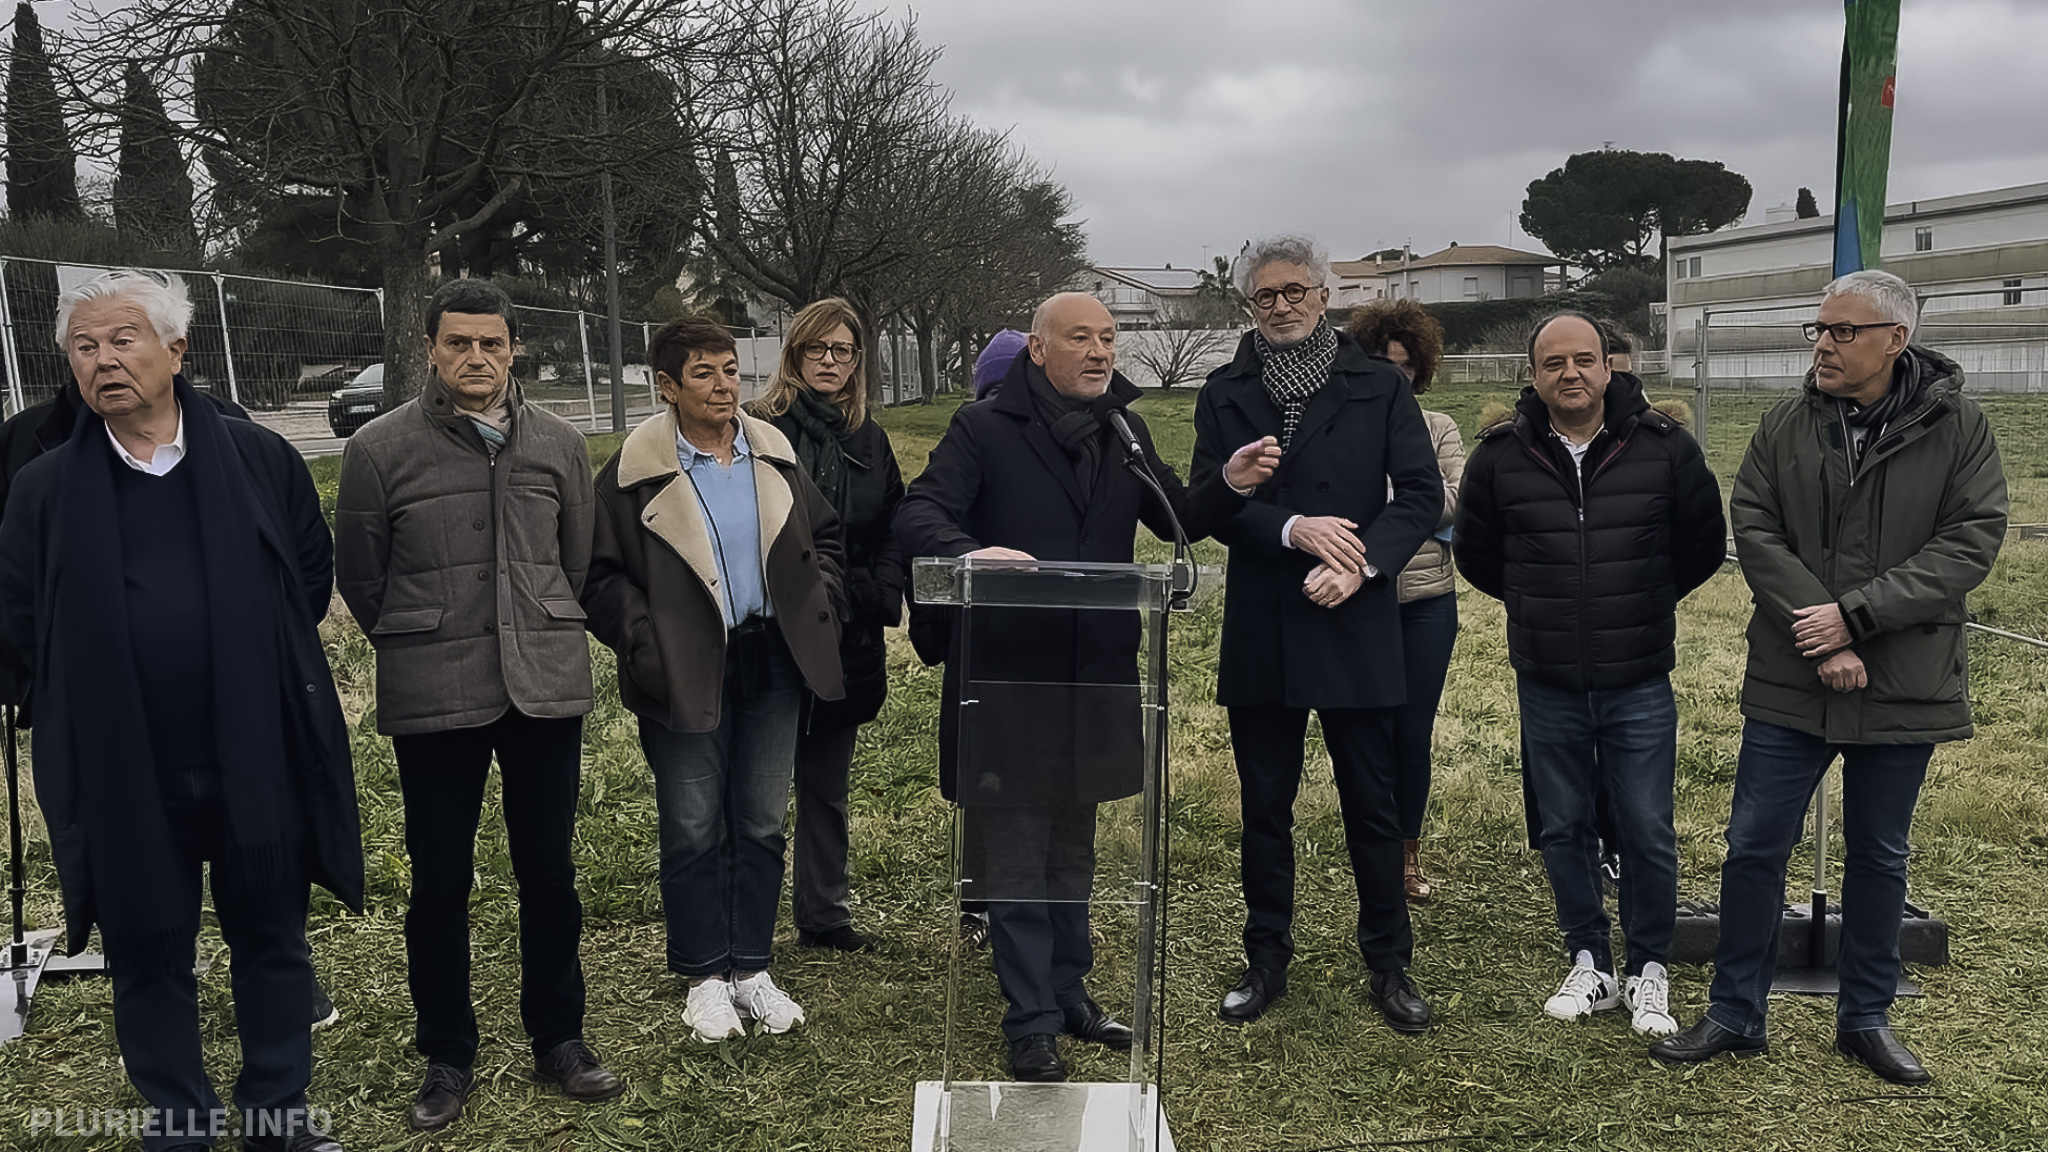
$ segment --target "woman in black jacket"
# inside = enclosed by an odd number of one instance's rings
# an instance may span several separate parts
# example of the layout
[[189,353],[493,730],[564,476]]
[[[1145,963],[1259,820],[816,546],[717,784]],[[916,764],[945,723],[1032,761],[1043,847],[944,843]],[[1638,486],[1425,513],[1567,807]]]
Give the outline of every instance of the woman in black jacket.
[[860,952],[870,945],[851,923],[848,880],[850,766],[858,728],[878,715],[888,689],[884,629],[900,621],[908,567],[892,536],[892,521],[905,487],[886,432],[866,414],[864,343],[858,315],[844,299],[832,298],[813,303],[797,315],[784,343],[779,367],[764,396],[750,409],[785,433],[814,481],[838,512],[843,534],[848,612],[840,647],[846,694],[842,701],[809,700],[802,716],[796,755],[797,820],[792,883],[794,920],[801,945]]

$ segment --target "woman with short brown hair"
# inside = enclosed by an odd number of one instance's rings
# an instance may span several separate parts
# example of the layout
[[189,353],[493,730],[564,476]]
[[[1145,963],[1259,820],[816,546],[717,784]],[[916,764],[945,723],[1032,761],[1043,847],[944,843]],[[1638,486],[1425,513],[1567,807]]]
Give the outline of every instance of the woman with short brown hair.
[[843,609],[841,549],[837,517],[777,428],[740,411],[737,351],[730,333],[715,321],[689,316],[664,326],[650,340],[649,358],[665,408],[636,428],[596,479],[598,512],[583,599],[591,632],[617,654],[620,698],[638,716],[641,743],[653,775],[660,827],[660,886],[667,925],[667,966],[691,982],[683,1021],[707,1044],[743,1033],[748,1019],[777,1034],[805,1021],[802,1009],[767,974],[783,876],[784,834],[799,718],[806,692],[831,701],[843,696],[837,646]]

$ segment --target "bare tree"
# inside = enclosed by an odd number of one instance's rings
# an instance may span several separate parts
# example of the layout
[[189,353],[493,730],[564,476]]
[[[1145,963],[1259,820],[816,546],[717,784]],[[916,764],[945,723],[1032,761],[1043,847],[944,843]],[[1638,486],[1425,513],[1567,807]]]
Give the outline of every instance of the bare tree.
[[911,167],[928,168],[948,163],[931,128],[945,118],[945,96],[929,77],[936,51],[919,40],[912,23],[894,24],[856,10],[850,0],[725,0],[710,53],[719,71],[694,87],[691,104],[709,189],[705,245],[720,262],[760,293],[798,309],[825,296],[844,295],[868,311],[873,280],[914,253],[920,240],[885,190]]
[[1135,331],[1123,337],[1119,354],[1155,377],[1161,388],[1169,389],[1205,376],[1208,371],[1226,361],[1238,337],[1229,320],[1219,309],[1196,302],[1173,302],[1162,308],[1158,327]]
[[[660,63],[671,76],[688,73],[678,63],[703,36],[703,0],[234,0],[138,0],[85,23],[71,39],[75,98],[109,126],[117,121],[127,65],[140,62],[159,79],[178,136],[204,156],[219,194],[248,198],[323,197],[333,205],[335,235],[367,245],[384,286],[387,399],[402,400],[424,379],[424,308],[439,253],[491,225],[510,203],[534,189],[586,179],[607,167],[629,179],[673,153],[677,93],[645,99],[647,68]],[[595,120],[599,87],[608,84],[640,90],[642,99],[614,101],[609,125]]]

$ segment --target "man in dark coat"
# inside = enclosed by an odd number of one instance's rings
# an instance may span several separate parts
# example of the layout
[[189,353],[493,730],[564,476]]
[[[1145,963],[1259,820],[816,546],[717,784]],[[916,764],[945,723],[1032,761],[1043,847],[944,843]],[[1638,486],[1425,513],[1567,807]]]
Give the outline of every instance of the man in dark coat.
[[1316,710],[1331,757],[1360,904],[1357,938],[1370,975],[1371,1000],[1394,1029],[1410,1033],[1427,1029],[1430,1009],[1407,977],[1414,949],[1403,880],[1403,838],[1395,796],[1395,730],[1406,689],[1395,578],[1435,529],[1444,507],[1443,483],[1431,434],[1403,374],[1328,325],[1327,258],[1306,238],[1278,237],[1250,246],[1237,265],[1239,287],[1253,303],[1257,327],[1243,338],[1232,362],[1211,373],[1198,398],[1192,481],[1202,483],[1217,469],[1229,444],[1260,436],[1277,437],[1284,450],[1276,472],[1214,536],[1231,549],[1217,699],[1227,708],[1242,794],[1246,969],[1218,1010],[1225,1022],[1248,1023],[1283,995],[1293,951],[1293,809],[1302,773],[1308,711]]
[[1914,288],[1893,274],[1864,269],[1832,281],[1805,336],[1815,344],[1814,365],[1801,392],[1780,401],[1761,419],[1738,472],[1730,505],[1737,553],[1754,601],[1741,703],[1744,720],[1721,877],[1721,918],[1709,1010],[1693,1028],[1651,1046],[1652,1057],[1672,1063],[1763,1053],[1789,855],[1800,837],[1809,801],[1838,756],[1842,761],[1844,851],[1835,1046],[1841,1054],[1895,1084],[1926,1084],[1933,1075],[1892,1031],[1888,1014],[1897,988],[1913,814],[1935,745],[1972,735],[1966,598],[1992,571],[2008,529],[2009,494],[1998,445],[1983,410],[1963,394],[1962,372],[1947,356],[1910,343],[1919,315]]
[[245,1148],[338,1152],[321,1115],[306,1108],[312,1046],[305,1019],[314,984],[304,928],[311,882],[361,910],[364,866],[346,729],[316,627],[331,598],[332,545],[311,479],[299,454],[274,431],[224,416],[179,376],[191,303],[180,280],[126,270],[107,273],[60,297],[57,323],[85,404],[66,441],[21,470],[0,527],[0,615],[13,650],[29,662],[38,714],[33,767],[64,894],[69,949],[75,954],[98,926],[112,974],[117,1035],[131,1082],[157,1112],[142,1142],[149,1151],[209,1147],[225,1120],[201,1058],[194,966],[204,864],[227,945],[243,1057],[236,1091]]
[[[1468,466],[1454,530],[1454,554],[1460,570],[1477,590],[1506,602],[1511,663],[1517,675],[1525,760],[1541,828],[1540,845],[1570,968],[1543,1010],[1555,1019],[1574,1020],[1627,1003],[1636,1032],[1652,1036],[1674,1033],[1667,968],[1676,915],[1678,854],[1672,814],[1678,715],[1668,675],[1675,662],[1676,604],[1718,571],[1726,551],[1719,487],[1697,445],[1675,418],[1650,406],[1635,375],[1609,370],[1603,329],[1585,316],[1566,312],[1541,321],[1529,337],[1535,384],[1524,391],[1514,417],[1485,430]],[[1620,910],[1628,964],[1618,981],[1611,954],[1594,820],[1596,792],[1605,789],[1622,854]]]
[[[74,380],[49,399],[29,406],[0,424],[0,509],[4,509],[16,477],[32,461],[63,444],[73,432],[79,412],[86,406]],[[0,637],[0,703],[21,707],[21,728],[30,727],[29,678],[16,674],[26,664],[5,647],[6,641]],[[202,398],[226,416],[249,420],[247,411],[232,401],[201,393]]]
[[[1106,686],[1135,682],[1140,625],[1134,615],[1019,608],[975,610],[966,628],[954,628],[945,672],[940,751],[942,793],[966,809],[966,876],[987,890],[997,975],[1010,1006],[1003,1023],[1013,1073],[1020,1080],[1062,1080],[1066,1071],[1054,1038],[1061,1033],[1127,1050],[1133,1034],[1090,1000],[1083,981],[1093,964],[1087,900],[1092,882],[1096,804],[1134,795],[1144,786],[1142,756],[1128,695]],[[1093,296],[1069,292],[1049,298],[1037,311],[1027,349],[994,399],[962,407],[897,511],[896,534],[905,556],[1130,563],[1139,522],[1164,539],[1173,536],[1168,510],[1121,463],[1105,421],[1121,410],[1191,539],[1242,503],[1229,484],[1249,490],[1271,472],[1277,445],[1247,444],[1207,484],[1189,492],[1154,452],[1143,419],[1125,410],[1138,390],[1114,370],[1116,321]],[[1004,701],[986,699],[970,724],[959,714],[962,685],[968,681],[1033,685]],[[971,654],[962,648],[965,629],[973,629]]]

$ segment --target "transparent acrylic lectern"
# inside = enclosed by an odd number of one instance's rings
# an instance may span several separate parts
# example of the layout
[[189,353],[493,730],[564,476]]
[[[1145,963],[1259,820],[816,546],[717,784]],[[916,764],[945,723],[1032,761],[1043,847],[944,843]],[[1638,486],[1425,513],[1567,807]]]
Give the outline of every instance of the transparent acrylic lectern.
[[954,930],[940,1080],[918,1084],[914,1152],[1171,1152],[1172,1143],[1160,1101],[1163,1030],[1166,708],[1166,622],[1184,566],[928,559],[913,564],[913,596],[919,603],[953,608],[946,691],[958,710],[940,726],[954,816],[952,913],[987,908],[993,920],[991,948],[1052,961],[1039,991],[1072,997],[1074,972],[1091,963],[1086,992],[1135,1033],[1128,1055],[1070,1037],[1058,1040],[1070,1073],[1066,1083],[1011,1082],[1001,1027],[1007,1005],[986,953],[967,952]]

